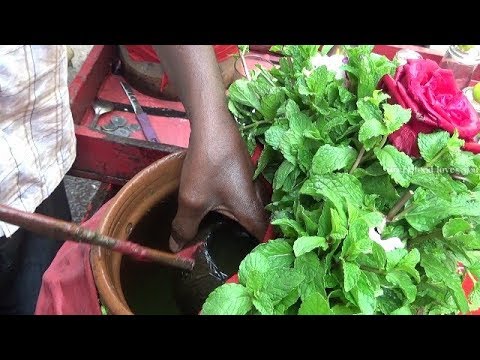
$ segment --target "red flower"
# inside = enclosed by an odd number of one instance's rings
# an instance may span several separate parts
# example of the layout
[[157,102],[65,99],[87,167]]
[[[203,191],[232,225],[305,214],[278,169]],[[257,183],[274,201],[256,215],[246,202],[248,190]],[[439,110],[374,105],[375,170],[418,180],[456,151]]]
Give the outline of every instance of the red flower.
[[408,63],[398,68],[394,78],[389,75],[385,75],[381,82],[384,91],[391,96],[390,102],[399,104],[404,107],[412,109],[412,117],[410,121],[397,131],[390,135],[389,139],[392,144],[400,150],[412,156],[419,157],[419,151],[417,143],[418,133],[430,133],[437,129],[442,129],[451,133],[457,128],[460,137],[466,141],[465,150],[476,152],[480,152],[480,146],[476,143],[474,138],[480,131],[480,121],[475,110],[463,93],[457,88],[452,71],[440,68],[436,62],[426,59],[409,59]]

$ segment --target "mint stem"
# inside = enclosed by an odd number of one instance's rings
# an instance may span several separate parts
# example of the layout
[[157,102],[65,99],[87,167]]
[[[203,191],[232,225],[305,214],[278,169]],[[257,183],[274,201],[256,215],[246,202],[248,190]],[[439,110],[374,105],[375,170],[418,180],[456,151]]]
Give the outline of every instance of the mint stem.
[[404,218],[406,214],[412,210],[415,206],[413,204],[407,207],[401,212],[396,216],[393,218],[391,222],[395,222],[400,220]]
[[379,146],[380,149],[383,148],[386,143],[388,139],[388,135],[384,135],[384,137],[383,137],[381,142]]
[[243,67],[246,75],[247,80],[250,81],[251,81],[251,77],[248,69],[244,55],[242,52],[239,53],[242,64]]
[[242,125],[241,130],[245,130],[259,125],[266,124],[270,124],[270,122],[265,120],[260,121],[256,122],[255,122],[248,125],[243,126]]
[[365,153],[365,148],[362,146],[356,159],[349,172],[349,174],[352,174],[356,168],[357,168],[361,161]]
[[434,165],[437,160],[446,152],[448,148],[446,147],[442,149],[428,164],[430,166]]
[[371,272],[382,275],[386,275],[387,272],[383,270],[379,269],[377,269],[362,265],[360,268],[361,269],[365,271]]
[[458,180],[464,182],[466,182],[470,184],[475,184],[467,178],[457,174],[452,174],[451,176],[454,180]]
[[408,191],[404,193],[402,197],[399,200],[392,208],[387,215],[386,219],[389,223],[390,222],[394,219],[397,214],[404,206],[407,202],[407,201],[411,199],[414,193],[412,190],[408,190]]

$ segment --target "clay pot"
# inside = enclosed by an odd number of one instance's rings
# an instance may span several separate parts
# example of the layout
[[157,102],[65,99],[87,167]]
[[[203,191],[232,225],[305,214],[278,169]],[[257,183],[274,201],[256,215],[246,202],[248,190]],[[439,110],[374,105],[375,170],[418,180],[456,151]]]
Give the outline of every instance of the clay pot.
[[[112,203],[98,229],[100,233],[122,240],[128,239],[131,232],[148,211],[162,200],[178,192],[181,171],[185,153],[181,152],[169,155],[157,161],[140,172],[123,187],[112,200]],[[128,305],[123,293],[120,276],[120,268],[122,255],[99,247],[93,247],[91,251],[91,264],[95,282],[101,301],[107,308],[110,313],[116,315],[133,315],[132,311]]]
[[[153,263],[140,263],[130,258],[122,258],[121,254],[98,247],[93,247],[91,251],[91,263],[95,282],[101,301],[107,308],[110,313],[115,315],[163,313],[197,314],[210,293],[237,272],[240,262],[259,243],[242,226],[220,214],[212,212],[205,216],[199,227],[199,231],[193,242],[180,252],[181,256],[194,259],[195,266],[192,272],[185,272]],[[143,170],[127,183],[113,199],[100,224],[98,232],[122,240],[127,239],[168,252],[168,240],[171,229],[171,223],[176,213],[177,205],[177,196],[184,153],[178,153],[164,157]]]
[[[169,82],[163,91],[160,90],[161,82],[164,71],[161,64],[150,62],[141,62],[133,61],[128,54],[128,52],[123,45],[119,45],[119,56],[122,63],[122,73],[125,78],[134,88],[143,93],[152,97],[163,98],[170,100],[178,100],[177,92],[173,85]],[[220,69],[225,87],[226,89],[233,81],[235,71],[234,66],[236,58],[233,56],[219,63]]]

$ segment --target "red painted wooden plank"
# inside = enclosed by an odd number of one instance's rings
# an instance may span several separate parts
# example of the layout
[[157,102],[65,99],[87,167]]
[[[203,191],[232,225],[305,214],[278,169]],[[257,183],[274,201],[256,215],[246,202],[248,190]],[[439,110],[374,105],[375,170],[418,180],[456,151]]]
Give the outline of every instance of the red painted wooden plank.
[[[98,97],[105,100],[126,104],[130,104],[130,103],[123,89],[120,84],[121,81],[125,81],[123,77],[119,75],[114,75],[110,74],[105,79],[101,86],[100,90],[98,92]],[[141,106],[150,107],[165,108],[185,112],[185,110],[182,103],[177,101],[169,101],[148,96],[134,89],[134,92]]]
[[153,162],[171,153],[182,150],[182,148],[163,144],[150,143],[136,139],[124,138],[111,135],[104,135],[100,133],[92,131],[84,126],[76,126],[77,148],[77,157],[72,168],[71,175],[77,175],[82,174],[84,177],[122,185],[141,170],[149,165]]
[[[158,139],[161,144],[170,145],[184,148],[188,147],[190,132],[190,124],[188,120],[183,118],[157,116],[149,115],[150,122],[156,134]],[[98,125],[102,126],[110,122],[113,117],[119,116],[126,119],[128,124],[139,124],[134,113],[119,111],[113,111],[103,115],[99,118]],[[81,126],[88,127],[91,123],[94,116],[93,112],[88,111],[81,122]],[[131,138],[144,141],[146,140],[142,131],[138,130],[130,135]],[[95,131],[96,134],[102,134],[99,136],[106,136],[107,134],[103,132]],[[94,130],[87,129],[92,132]]]
[[111,70],[112,63],[115,57],[115,47],[110,45],[95,45],[90,52],[80,70],[72,82],[69,86],[70,102],[74,123],[79,124],[84,115],[86,110],[90,108],[92,103],[95,98],[101,84],[107,75]]

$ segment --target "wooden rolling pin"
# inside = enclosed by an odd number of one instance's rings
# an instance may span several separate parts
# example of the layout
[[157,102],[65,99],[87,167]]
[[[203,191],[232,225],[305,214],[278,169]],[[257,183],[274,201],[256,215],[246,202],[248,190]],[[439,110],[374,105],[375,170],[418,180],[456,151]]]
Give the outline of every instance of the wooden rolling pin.
[[113,238],[85,228],[74,223],[67,222],[44,215],[26,212],[22,211],[0,204],[0,221],[15,225],[35,233],[41,234],[54,239],[62,241],[67,241],[67,240],[104,247],[142,261],[154,261],[165,265],[190,271],[194,268],[194,260],[179,257],[174,254],[157,250],[139,245],[129,241],[122,241]]

